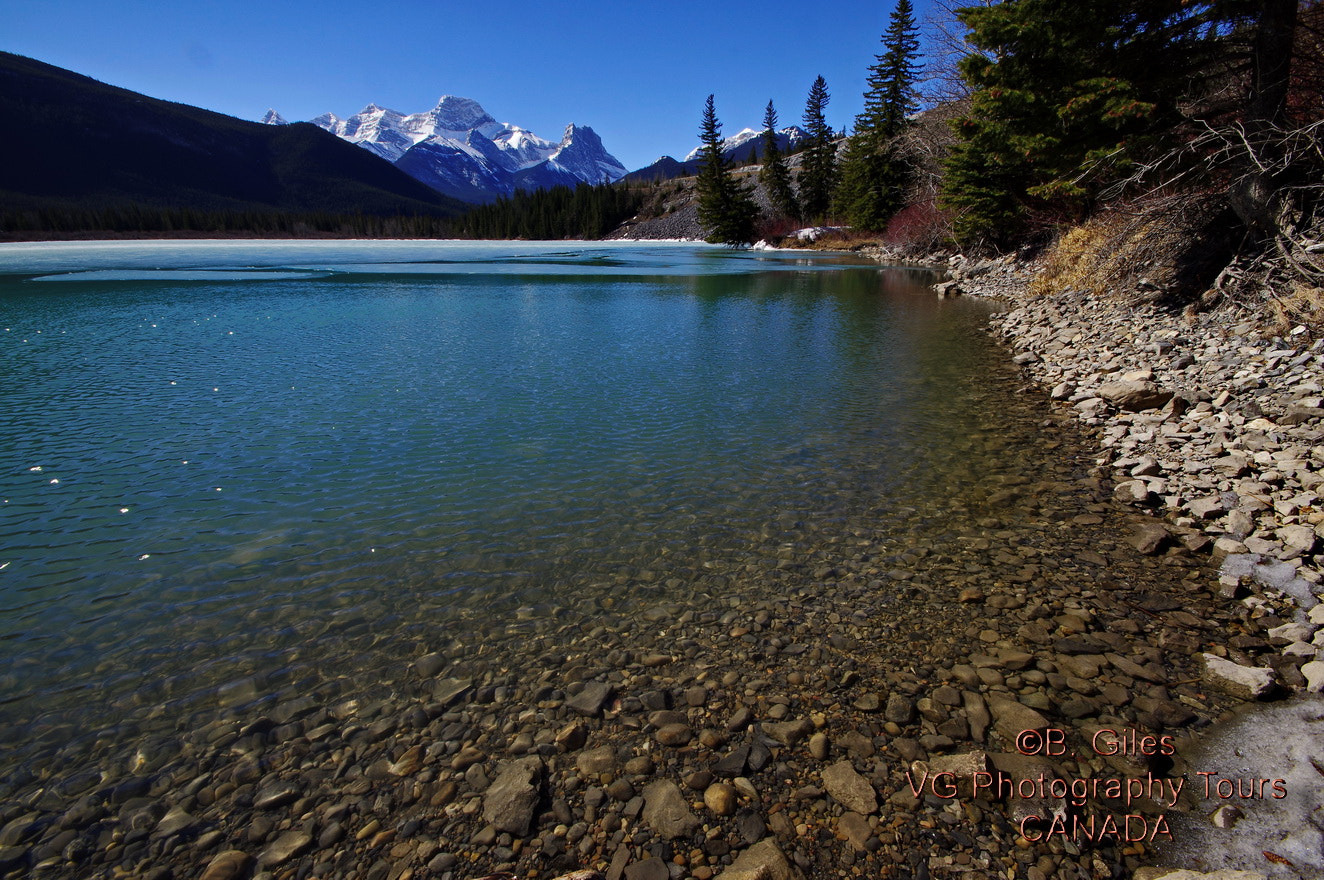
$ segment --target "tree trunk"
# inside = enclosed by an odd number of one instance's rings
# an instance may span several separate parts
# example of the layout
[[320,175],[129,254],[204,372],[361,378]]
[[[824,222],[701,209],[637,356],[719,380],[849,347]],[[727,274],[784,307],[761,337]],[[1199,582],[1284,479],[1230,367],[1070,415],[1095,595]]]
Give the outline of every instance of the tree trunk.
[[1298,0],[1261,0],[1252,45],[1252,74],[1244,122],[1248,147],[1259,161],[1250,161],[1246,172],[1233,186],[1229,199],[1239,218],[1251,229],[1266,233],[1274,228],[1277,212],[1279,183],[1263,166],[1276,166],[1274,131],[1285,121],[1298,4]]

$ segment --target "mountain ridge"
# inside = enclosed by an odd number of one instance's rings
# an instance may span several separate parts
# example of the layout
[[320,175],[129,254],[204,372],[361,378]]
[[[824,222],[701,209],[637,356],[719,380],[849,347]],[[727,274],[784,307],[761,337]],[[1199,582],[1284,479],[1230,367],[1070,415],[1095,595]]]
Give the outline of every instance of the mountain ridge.
[[[518,189],[543,189],[563,185],[611,183],[626,176],[627,170],[605,147],[591,126],[568,124],[559,142],[546,140],[516,125],[498,122],[474,99],[446,94],[430,110],[407,114],[372,103],[346,118],[329,112],[314,118],[311,123],[386,160],[434,190],[472,204],[482,204],[513,193]],[[263,120],[275,124],[281,116],[271,109]]]
[[[668,155],[662,156],[649,165],[631,172],[623,178],[628,182],[644,182],[692,176],[698,173],[702,164],[701,154],[703,147],[699,146],[690,151],[682,161]],[[746,128],[722,141],[722,153],[725,159],[738,166],[745,164],[751,158],[760,159],[764,153],[763,131]],[[803,129],[793,125],[777,130],[777,145],[784,155],[788,153],[808,136]]]
[[24,56],[0,51],[0,137],[5,159],[0,164],[0,201],[9,212],[73,211],[142,209],[210,212],[311,213],[454,216],[463,207],[436,193],[389,165],[308,124],[264,125],[188,105],[156,99]]

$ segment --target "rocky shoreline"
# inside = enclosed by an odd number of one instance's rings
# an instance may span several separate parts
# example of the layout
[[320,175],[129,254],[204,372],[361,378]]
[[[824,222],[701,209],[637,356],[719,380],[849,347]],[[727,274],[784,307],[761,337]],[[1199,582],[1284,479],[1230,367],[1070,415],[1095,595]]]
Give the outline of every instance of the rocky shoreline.
[[[1277,335],[1253,315],[1238,310],[1175,310],[1144,301],[1144,292],[1064,290],[1037,296],[1030,293],[1035,267],[1008,258],[982,262],[954,254],[941,261],[952,277],[936,287],[941,296],[968,294],[1000,300],[1009,307],[992,318],[990,329],[1012,349],[1014,362],[1099,441],[1100,465],[1112,470],[1114,498],[1152,517],[1136,529],[1134,545],[1150,556],[1179,550],[1208,554],[1219,567],[1217,593],[1231,607],[1239,606],[1243,629],[1198,655],[1206,681],[1253,701],[1324,692],[1324,662],[1316,658],[1324,647],[1324,606],[1318,604],[1324,578],[1324,509],[1319,494],[1324,478],[1324,339],[1313,339],[1303,325]],[[1318,822],[1324,801],[1315,790],[1298,815],[1288,816],[1277,830],[1286,846],[1302,846],[1314,860],[1304,865],[1273,857],[1271,841],[1265,841],[1263,870],[1238,876],[1311,876],[1324,859]],[[1258,726],[1242,721],[1238,753],[1269,750],[1286,736],[1302,735],[1324,756],[1323,733],[1308,726],[1284,729],[1280,721]],[[1207,836],[1206,864],[1219,865],[1218,847],[1239,844]],[[1236,820],[1215,816],[1218,827],[1230,827]]]
[[[1266,628],[1264,640],[1281,652],[1264,656],[1273,677],[1264,676],[1262,695],[1277,687],[1320,693],[1324,688],[1324,664],[1312,660],[1324,640],[1317,611],[1324,566],[1316,552],[1324,545],[1324,510],[1319,493],[1324,475],[1324,339],[1311,339],[1303,326],[1275,336],[1246,313],[1175,311],[1072,290],[1034,298],[1027,293],[1029,269],[1007,261],[973,262],[956,257],[950,263],[956,277],[941,288],[1001,299],[1013,307],[993,317],[991,327],[1015,352],[1014,361],[1097,437],[1102,451],[1099,462],[1113,469],[1115,498],[1155,517],[1139,548],[1157,554],[1176,542],[1193,551],[1210,551],[1221,564],[1221,595],[1249,607],[1253,621],[1276,616],[1287,622]],[[1229,645],[1226,656],[1244,663],[1264,644]]]
[[[1240,576],[1251,595],[1231,599],[1197,528],[1177,518],[1157,532],[1155,473],[1143,508],[1116,496],[1113,459],[1144,455],[1139,435],[1120,434],[1103,463],[1091,434],[1112,424],[1111,404],[1054,403],[994,350],[982,384],[950,404],[989,412],[986,420],[931,450],[938,504],[918,518],[895,516],[895,497],[821,523],[779,522],[737,558],[680,568],[665,557],[559,609],[516,609],[494,626],[466,616],[432,621],[380,687],[346,690],[334,682],[266,700],[242,681],[221,688],[222,709],[172,732],[60,749],[62,730],[49,731],[50,755],[0,782],[0,876],[226,880],[551,878],[577,871],[614,880],[781,880],[818,877],[1074,880],[1142,876],[1178,815],[1207,813],[1216,803],[1170,784],[1185,768],[1188,736],[1213,725],[1250,693],[1201,656],[1272,669],[1279,688],[1308,682],[1302,647],[1278,651],[1285,625],[1299,625],[1293,603]],[[955,272],[969,289],[1015,301],[1025,276],[1011,263]],[[1243,478],[1279,487],[1316,470],[1316,458],[1270,457],[1282,481],[1269,480],[1253,449]],[[1035,320],[1018,308],[994,318],[1013,338],[1038,339]],[[1037,341],[1024,366],[1049,373],[1062,350]],[[1302,504],[1289,514],[1269,504],[1254,516],[1310,518]],[[1292,567],[1309,584],[1313,556]],[[1120,424],[1151,427],[1145,411]],[[1080,413],[1104,420],[1082,433]],[[1083,395],[1095,387],[1086,375],[1073,381]],[[1169,374],[1151,364],[1160,390]],[[1197,401],[1181,418],[1206,413]]]

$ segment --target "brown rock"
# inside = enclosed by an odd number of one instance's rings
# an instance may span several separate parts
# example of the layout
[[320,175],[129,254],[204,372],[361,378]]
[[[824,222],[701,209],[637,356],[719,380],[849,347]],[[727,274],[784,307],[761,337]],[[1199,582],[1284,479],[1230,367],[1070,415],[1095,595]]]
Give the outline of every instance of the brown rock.
[[253,861],[249,855],[236,849],[220,853],[211,860],[201,875],[200,880],[235,880],[246,875]]

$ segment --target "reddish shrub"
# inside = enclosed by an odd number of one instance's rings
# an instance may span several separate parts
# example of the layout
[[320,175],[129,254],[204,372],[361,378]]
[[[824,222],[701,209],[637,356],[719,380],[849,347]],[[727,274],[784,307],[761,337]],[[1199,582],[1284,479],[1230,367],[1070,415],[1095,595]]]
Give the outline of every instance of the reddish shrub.
[[937,248],[951,235],[951,216],[937,205],[933,199],[912,203],[892,217],[883,236],[885,244],[898,249],[910,251],[927,251]]

